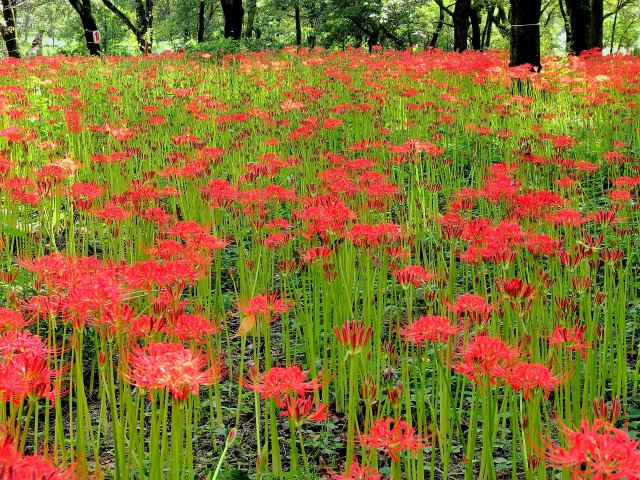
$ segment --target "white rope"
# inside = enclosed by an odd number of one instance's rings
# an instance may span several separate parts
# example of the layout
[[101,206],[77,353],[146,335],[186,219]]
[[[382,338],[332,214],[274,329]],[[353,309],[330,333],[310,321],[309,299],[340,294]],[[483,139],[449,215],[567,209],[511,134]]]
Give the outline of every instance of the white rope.
[[540,24],[540,22],[536,23],[528,24],[519,24],[509,25],[509,28],[514,27],[520,27],[535,26],[539,26]]

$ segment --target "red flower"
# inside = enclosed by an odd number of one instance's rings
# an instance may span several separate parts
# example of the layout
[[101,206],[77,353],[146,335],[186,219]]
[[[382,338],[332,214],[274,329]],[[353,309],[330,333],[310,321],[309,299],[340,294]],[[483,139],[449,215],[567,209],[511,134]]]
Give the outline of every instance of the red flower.
[[480,384],[482,379],[487,378],[491,384],[495,384],[499,379],[504,379],[518,355],[517,349],[508,346],[499,338],[487,336],[478,336],[473,338],[469,344],[462,352],[462,361],[457,364],[453,369],[459,373],[462,373],[477,384]]
[[395,271],[394,275],[398,283],[403,286],[411,284],[418,288],[422,284],[427,283],[435,277],[434,273],[428,271],[420,265],[409,265]]
[[561,383],[559,377],[552,375],[551,371],[544,365],[536,363],[522,362],[518,362],[507,375],[507,381],[514,390],[523,391],[525,399],[528,399],[530,390],[539,389],[543,390],[547,398],[551,390]]
[[452,336],[460,332],[463,328],[458,325],[451,325],[451,321],[445,317],[430,314],[421,317],[404,328],[401,334],[403,337],[412,341],[417,344],[423,344],[427,341],[441,342],[445,342]]
[[294,422],[298,427],[309,421],[323,421],[329,419],[328,406],[320,403],[314,412],[314,399],[310,396],[302,395],[304,396],[288,396],[276,400],[279,407],[284,410],[279,414],[282,416],[287,416],[291,422]]
[[567,350],[572,351],[578,351],[584,360],[586,357],[586,349],[589,344],[584,341],[584,334],[585,330],[583,326],[566,327],[556,326],[549,340],[549,345],[566,345]]
[[415,435],[414,429],[408,424],[401,420],[396,420],[389,418],[377,419],[371,426],[370,432],[361,436],[361,444],[367,448],[386,451],[394,461],[399,461],[397,454],[405,450],[410,450],[414,452],[427,446],[426,442]]
[[564,438],[566,449],[553,442],[546,445],[546,458],[550,466],[560,469],[566,469],[571,471],[572,479],[589,480],[640,480],[640,452],[637,441],[631,440],[627,432],[613,427],[610,423],[596,418],[591,425],[584,419],[581,423],[580,428],[574,431],[562,423],[559,430]]
[[479,295],[471,294],[463,294],[454,302],[448,305],[450,311],[455,312],[460,318],[464,315],[470,320],[475,323],[479,323],[488,321],[493,310],[493,306],[487,304],[485,299]]
[[359,322],[355,320],[345,322],[341,327],[335,326],[334,330],[338,343],[346,348],[350,354],[354,354],[359,353],[361,349],[365,346],[372,334],[372,329]]
[[202,352],[195,352],[178,343],[159,343],[150,344],[144,347],[133,347],[127,356],[124,374],[125,378],[138,387],[150,390],[170,390],[176,400],[184,400],[189,393],[198,394],[200,386],[217,383],[223,375],[224,368],[222,362],[217,358],[209,367],[207,356]]
[[377,470],[370,466],[361,466],[355,459],[351,464],[348,472],[341,473],[341,474],[332,471],[328,471],[330,480],[382,480],[382,475]]
[[41,457],[36,455],[21,456],[14,448],[12,443],[9,438],[0,439],[0,480],[72,480],[78,478],[74,473],[72,469],[65,470],[61,470],[57,468],[48,461]]
[[244,382],[245,386],[249,389],[260,393],[262,398],[270,398],[281,399],[292,394],[303,396],[310,392],[319,388],[322,384],[320,377],[318,377],[307,381],[308,373],[297,366],[292,366],[288,367],[273,367],[262,375],[255,371],[251,373],[249,382]]

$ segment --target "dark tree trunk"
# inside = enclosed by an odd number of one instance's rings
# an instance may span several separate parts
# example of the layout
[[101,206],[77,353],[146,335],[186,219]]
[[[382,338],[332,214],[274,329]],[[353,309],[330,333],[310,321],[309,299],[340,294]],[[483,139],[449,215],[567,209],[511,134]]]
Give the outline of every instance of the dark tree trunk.
[[221,4],[224,18],[224,38],[231,38],[235,40],[241,40],[243,18],[244,14],[244,9],[242,5],[242,0],[221,0]]
[[249,37],[253,37],[254,30],[255,18],[257,10],[257,0],[247,0],[247,20],[245,30],[245,36]]
[[487,11],[487,16],[484,29],[483,31],[481,44],[483,49],[489,48],[491,40],[492,29],[494,20],[494,6],[490,6]]
[[566,3],[571,33],[568,37],[568,49],[570,53],[577,55],[584,51],[602,47],[603,0],[567,0]]
[[456,0],[453,16],[454,32],[454,50],[458,52],[462,52],[466,50],[468,45],[468,36],[470,24],[470,20],[471,0]]
[[470,10],[470,18],[472,34],[472,48],[475,50],[481,50],[481,34],[480,17],[480,13],[477,7],[472,7]]
[[511,0],[510,33],[510,66],[531,65],[531,67],[537,69],[541,68],[540,51],[540,27],[539,23],[541,12],[541,0]]
[[17,58],[21,58],[16,32],[16,25],[15,4],[14,0],[2,0],[3,14],[5,25],[2,31],[3,39],[4,39],[7,51],[9,57]]
[[592,18],[591,16],[592,23],[591,27],[592,31],[592,48],[603,48],[603,14],[603,0],[591,0],[592,12]]
[[94,37],[94,32],[98,31],[98,28],[92,12],[91,1],[89,0],[70,0],[71,5],[78,14],[79,15],[84,32],[85,41],[90,55],[101,55],[101,50],[100,44]]
[[368,42],[368,48],[370,53],[373,51],[374,47],[378,46],[379,44],[380,36],[380,32],[378,28],[374,27],[369,35]]
[[300,7],[298,2],[297,1],[294,8],[295,22],[296,45],[299,46],[302,44],[302,35],[301,24]]
[[445,12],[441,5],[439,8],[439,16],[437,25],[429,44],[429,47],[435,48],[439,39],[440,34],[444,25]]
[[205,28],[205,20],[206,0],[200,0],[198,15],[198,19],[197,42],[201,44],[204,40]]

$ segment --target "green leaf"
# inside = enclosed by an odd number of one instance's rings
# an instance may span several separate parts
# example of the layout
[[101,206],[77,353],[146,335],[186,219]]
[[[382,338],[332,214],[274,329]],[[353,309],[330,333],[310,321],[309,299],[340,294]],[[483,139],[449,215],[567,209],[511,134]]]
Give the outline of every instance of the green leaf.
[[0,222],[0,231],[8,235],[16,237],[25,238],[27,237],[26,233],[16,228],[12,227],[11,227],[3,222]]

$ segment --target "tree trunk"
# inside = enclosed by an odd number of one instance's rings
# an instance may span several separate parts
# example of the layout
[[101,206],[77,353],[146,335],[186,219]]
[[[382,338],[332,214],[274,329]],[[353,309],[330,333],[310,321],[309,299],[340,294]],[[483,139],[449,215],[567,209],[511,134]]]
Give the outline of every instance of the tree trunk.
[[456,0],[453,16],[454,32],[454,50],[461,53],[467,49],[468,41],[468,35],[470,24],[470,20],[471,0]]
[[541,68],[540,51],[540,30],[541,0],[511,0],[510,29],[510,66],[531,65],[531,67],[537,69]]
[[101,55],[101,50],[100,43],[95,41],[94,34],[98,29],[95,19],[92,12],[91,0],[70,0],[70,4],[79,15],[84,32],[85,41],[90,55]]
[[257,10],[257,0],[247,0],[247,20],[245,30],[245,37],[252,37],[254,32],[255,17]]
[[198,15],[198,19],[197,42],[201,44],[204,40],[205,28],[205,18],[206,0],[200,0]]
[[373,48],[379,45],[379,42],[380,32],[376,25],[372,30],[369,35],[368,40],[368,49],[370,53],[375,49]]
[[483,49],[489,48],[491,40],[492,28],[494,20],[494,7],[493,5],[488,8],[487,12],[487,16],[484,29],[483,31],[481,45]]
[[241,40],[243,18],[244,14],[244,9],[242,5],[242,0],[221,0],[221,4],[224,18],[224,38],[231,38],[235,40]]
[[437,25],[429,44],[429,47],[436,48],[437,44],[440,34],[444,25],[445,12],[441,5],[439,8],[439,16]]
[[567,0],[566,3],[570,26],[571,34],[568,43],[568,49],[571,54],[578,55],[584,51],[597,47],[602,48],[602,41],[603,5],[602,0]]
[[591,5],[592,15],[591,19],[592,23],[591,25],[592,35],[591,39],[592,43],[592,48],[603,48],[603,0],[591,0]]
[[1,32],[3,36],[9,57],[17,58],[21,58],[16,32],[16,25],[15,4],[14,0],[2,0],[3,14],[5,25]]
[[472,48],[475,50],[481,50],[481,36],[480,17],[480,13],[477,6],[470,9],[470,18],[472,34]]
[[297,46],[301,46],[302,42],[301,19],[299,2],[296,2],[294,7],[295,23],[296,44]]

